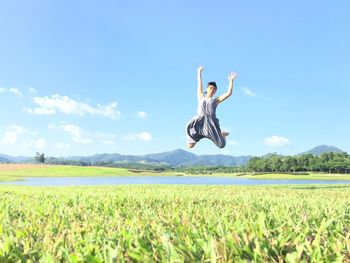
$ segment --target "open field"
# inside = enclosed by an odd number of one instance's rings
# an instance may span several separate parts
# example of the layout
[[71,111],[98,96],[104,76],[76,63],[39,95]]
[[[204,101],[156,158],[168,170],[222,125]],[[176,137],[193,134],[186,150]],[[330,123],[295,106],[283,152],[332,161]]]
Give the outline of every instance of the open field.
[[320,186],[245,187],[239,186],[173,186],[149,185],[145,186],[66,187],[30,187],[0,186],[0,262],[41,262],[61,261],[66,262],[184,262],[236,262],[240,261],[269,262],[339,262],[350,261],[350,185]]
[[240,173],[224,173],[202,174],[186,174],[182,172],[173,171],[159,172],[140,170],[134,170],[123,168],[97,167],[89,166],[90,167],[63,165],[50,165],[28,164],[0,164],[0,181],[13,181],[25,179],[25,177],[68,177],[72,176],[76,177],[85,176],[141,176],[145,175],[150,176],[210,176],[235,177],[257,179],[309,179],[332,180],[350,180],[350,174],[331,174],[311,173],[307,175],[277,174],[270,174],[250,175],[252,174],[243,175]]
[[180,172],[165,172],[139,171],[129,170],[125,168],[94,167],[92,166],[87,167],[79,166],[52,165],[20,164],[0,164],[0,181],[4,181],[13,178],[14,180],[18,180],[27,177],[67,177],[72,176],[76,177],[83,176],[128,176],[157,175],[161,176],[162,175],[171,176],[184,174]]
[[18,170],[35,169],[39,169],[46,168],[50,167],[50,165],[28,164],[0,164],[0,171],[9,171]]

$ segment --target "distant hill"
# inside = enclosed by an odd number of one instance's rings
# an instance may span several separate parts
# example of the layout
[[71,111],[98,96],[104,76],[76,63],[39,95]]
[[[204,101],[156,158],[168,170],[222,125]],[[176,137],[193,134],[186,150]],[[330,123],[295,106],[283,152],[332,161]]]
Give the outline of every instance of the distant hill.
[[308,151],[301,153],[302,154],[312,154],[316,156],[320,156],[323,153],[329,152],[340,153],[345,152],[340,149],[334,146],[322,145],[321,145],[313,148]]
[[[323,153],[328,152],[341,153],[346,152],[334,146],[320,145],[319,145],[307,151],[296,154],[296,155],[311,154],[315,156],[319,156]],[[268,153],[264,155],[263,155],[260,157],[267,158],[268,158],[272,156],[272,155],[285,156],[281,154],[274,152],[276,153]]]
[[63,159],[80,161],[89,163],[92,165],[103,162],[112,162],[116,164],[137,163],[147,164],[154,165],[167,165],[172,167],[187,166],[238,166],[247,163],[252,156],[244,156],[236,157],[228,155],[201,155],[199,156],[187,151],[180,149],[175,150],[161,153],[148,154],[144,155],[131,155],[109,154],[95,154],[97,155],[83,157],[79,156],[75,156],[63,158]]
[[161,153],[157,153],[142,155],[132,155],[110,154],[97,154],[90,156],[75,156],[55,158],[47,158],[48,163],[58,163],[71,160],[71,161],[82,162],[88,165],[100,165],[104,163],[112,164],[115,166],[128,166],[128,164],[137,164],[152,165],[176,167],[187,166],[239,166],[247,163],[252,156],[244,156],[236,157],[228,155],[196,155],[190,152],[180,149]]
[[198,157],[197,155],[181,149],[177,149],[177,150],[166,152],[161,153],[151,154],[144,155],[141,159],[146,162],[151,163],[157,163],[166,164],[172,166],[178,166],[185,165],[190,162],[197,159]]
[[12,156],[4,154],[0,154],[0,158],[0,162],[2,162],[1,160],[4,159],[8,161],[6,162],[13,162],[17,163],[18,162],[22,162],[27,160],[33,157],[16,156]]
[[0,157],[0,163],[10,163],[11,161],[6,158],[5,158],[1,156]]
[[274,153],[267,153],[267,154],[260,156],[263,158],[269,158],[273,156],[273,155],[284,156],[282,154]]
[[[115,166],[125,167],[138,165],[140,167],[149,165],[177,167],[186,166],[224,166],[228,167],[245,165],[253,156],[242,156],[234,157],[236,156],[218,154],[216,155],[199,155],[180,149],[161,153],[157,153],[142,155],[123,155],[115,153],[113,154],[97,154],[89,156],[52,157],[47,158],[47,163],[57,164],[70,163],[73,161],[80,165],[82,161],[86,165],[95,165],[112,164]],[[324,152],[344,152],[336,147],[332,146],[320,145],[308,151],[301,153],[302,154],[310,153],[317,156]],[[0,154],[0,162],[12,162],[16,163],[27,162],[33,162],[33,157],[25,157],[21,156],[13,157],[8,155]],[[264,157],[270,157],[272,153],[261,156]]]

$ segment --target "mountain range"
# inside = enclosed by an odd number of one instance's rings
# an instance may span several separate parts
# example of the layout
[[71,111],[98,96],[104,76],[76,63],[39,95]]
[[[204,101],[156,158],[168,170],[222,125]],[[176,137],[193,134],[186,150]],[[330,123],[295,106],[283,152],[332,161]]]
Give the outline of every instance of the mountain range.
[[[98,163],[114,163],[119,164],[136,163],[148,165],[165,165],[173,167],[188,166],[238,166],[246,164],[253,156],[248,155],[235,157],[236,156],[218,154],[216,155],[196,155],[190,152],[180,149],[167,152],[142,155],[123,155],[115,153],[116,154],[97,154],[90,156],[76,156],[53,158],[55,157],[48,158],[60,161],[68,160],[87,163],[91,165]],[[320,145],[300,154],[312,154],[318,156],[322,153],[327,152],[344,152],[335,146]],[[33,157],[29,157],[17,156],[15,157],[3,154],[0,154],[0,163],[5,163],[10,162],[14,163],[29,162],[33,162]]]
[[0,163],[20,163],[26,161],[30,159],[32,159],[32,157],[18,156],[12,156],[4,154],[0,154]]
[[192,153],[181,149],[176,150],[167,152],[150,154],[142,155],[131,155],[109,154],[98,154],[91,156],[82,157],[78,156],[72,157],[67,157],[66,159],[79,161],[88,163],[92,164],[104,162],[125,163],[137,163],[153,165],[165,165],[173,167],[186,166],[239,166],[243,164],[247,163],[252,156],[242,156],[236,157],[228,155],[196,155]]
[[309,150],[310,151],[303,152],[300,154],[311,154],[316,156],[320,156],[322,153],[331,152],[337,153],[341,153],[345,152],[335,146],[321,145],[319,146],[317,146]]

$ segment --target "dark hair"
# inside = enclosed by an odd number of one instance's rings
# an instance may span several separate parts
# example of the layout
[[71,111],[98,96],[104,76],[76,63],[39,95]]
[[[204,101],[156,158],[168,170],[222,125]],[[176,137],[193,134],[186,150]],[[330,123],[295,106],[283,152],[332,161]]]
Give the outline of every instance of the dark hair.
[[217,87],[216,82],[208,82],[208,86],[211,85],[215,87],[217,90]]

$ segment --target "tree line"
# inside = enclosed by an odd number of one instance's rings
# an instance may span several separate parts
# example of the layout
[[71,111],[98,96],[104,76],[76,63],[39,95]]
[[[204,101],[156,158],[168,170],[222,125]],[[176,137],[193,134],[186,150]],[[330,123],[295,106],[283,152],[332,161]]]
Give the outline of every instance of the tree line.
[[172,170],[174,169],[169,166],[163,165],[157,165],[138,163],[129,162],[125,163],[122,163],[110,161],[99,161],[95,162],[78,160],[65,159],[61,158],[49,157],[45,159],[45,164],[64,165],[85,166],[94,166],[107,167],[124,168],[128,169],[145,170],[160,172],[165,171]]
[[35,157],[35,161],[41,163],[67,165],[92,166],[115,167],[133,169],[156,171],[175,171],[193,174],[233,173],[245,173],[249,172],[262,173],[291,173],[314,172],[339,173],[350,173],[350,157],[346,152],[340,153],[329,152],[327,153],[323,153],[319,156],[315,156],[311,154],[306,154],[294,156],[284,156],[276,154],[272,154],[264,157],[252,157],[246,165],[233,167],[213,166],[172,167],[165,165],[158,165],[134,163],[121,163],[100,161],[98,162],[89,162],[77,160],[70,160],[59,158],[50,157],[46,158],[43,153],[37,153]]
[[339,173],[350,173],[350,156],[346,153],[339,153],[329,152],[327,153],[323,153],[319,156],[315,156],[311,154],[306,154],[295,156],[284,156],[273,154],[267,157],[254,157],[250,159],[246,166],[247,171],[252,172],[307,172],[312,171],[316,172]]

